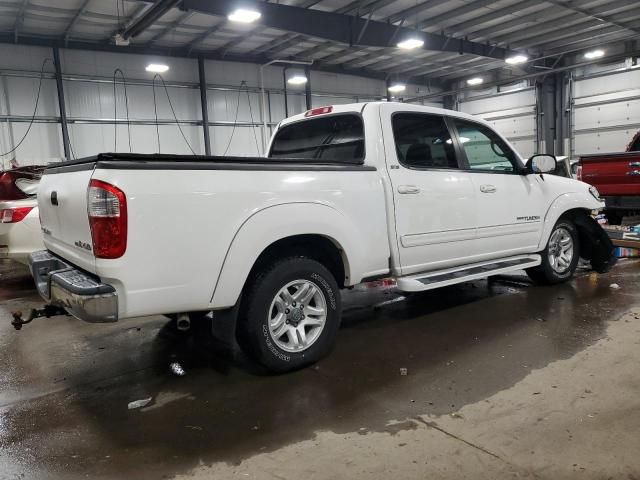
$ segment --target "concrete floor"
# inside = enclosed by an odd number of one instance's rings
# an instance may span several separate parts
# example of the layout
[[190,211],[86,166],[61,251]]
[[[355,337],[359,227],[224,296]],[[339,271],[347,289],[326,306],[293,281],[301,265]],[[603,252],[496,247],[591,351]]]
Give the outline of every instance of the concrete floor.
[[[344,322],[334,353],[315,367],[284,376],[263,376],[242,359],[211,354],[218,348],[198,335],[176,336],[159,316],[109,325],[91,325],[66,317],[36,320],[18,333],[9,325],[11,310],[26,310],[40,304],[25,270],[0,262],[0,478],[55,479],[93,478],[286,479],[380,479],[613,478],[640,479],[640,262],[623,261],[607,276],[583,272],[571,283],[552,288],[534,287],[519,275],[455,286],[405,299],[392,289],[359,289],[346,293]],[[184,377],[171,374],[168,364],[177,359],[187,369]],[[130,401],[152,397],[147,407],[129,410]]]

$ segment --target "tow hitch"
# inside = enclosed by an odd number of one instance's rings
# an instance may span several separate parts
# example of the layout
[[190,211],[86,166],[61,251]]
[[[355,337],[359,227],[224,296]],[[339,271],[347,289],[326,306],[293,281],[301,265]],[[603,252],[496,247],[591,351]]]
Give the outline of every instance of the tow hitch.
[[11,322],[12,326],[17,330],[21,330],[22,326],[31,322],[36,318],[44,317],[48,318],[59,315],[69,315],[67,311],[63,307],[47,304],[43,308],[37,309],[31,309],[27,318],[28,319],[23,319],[23,313],[20,311],[12,312],[13,319]]

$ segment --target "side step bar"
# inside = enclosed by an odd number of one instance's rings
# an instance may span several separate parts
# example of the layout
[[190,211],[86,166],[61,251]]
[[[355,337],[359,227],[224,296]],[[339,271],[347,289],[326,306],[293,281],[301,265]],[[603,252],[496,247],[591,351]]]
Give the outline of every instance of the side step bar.
[[494,275],[502,274],[537,266],[541,264],[541,259],[540,255],[524,255],[467,265],[459,267],[447,269],[403,277],[397,278],[397,286],[399,290],[409,292],[423,291],[487,277]]

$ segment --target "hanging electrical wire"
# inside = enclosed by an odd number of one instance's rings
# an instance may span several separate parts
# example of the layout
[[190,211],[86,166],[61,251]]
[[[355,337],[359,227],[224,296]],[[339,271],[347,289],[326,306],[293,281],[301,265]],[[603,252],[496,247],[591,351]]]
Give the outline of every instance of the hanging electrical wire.
[[239,109],[240,98],[243,86],[247,84],[244,80],[240,83],[238,91],[236,108],[232,131],[227,145],[222,156],[226,155],[230,147],[236,128],[238,119]]
[[[158,77],[162,83],[164,88],[171,111],[177,126],[181,134],[184,141],[193,155],[197,155],[192,147],[189,142],[181,127],[173,106],[169,92],[164,79],[159,73],[154,76],[154,87],[155,85],[155,78]],[[157,113],[157,107],[156,110],[156,128],[158,124]],[[155,91],[154,89],[154,105],[155,103]]]
[[19,142],[10,150],[6,152],[0,153],[0,156],[5,156],[10,154],[16,151],[22,144],[27,137],[35,120],[37,110],[39,102],[42,84],[44,76],[44,72],[45,66],[47,62],[54,62],[49,58],[44,59],[41,67],[38,88],[33,113],[29,122],[29,124],[25,133]]
[[154,107],[155,121],[157,140],[158,149],[158,153],[162,152],[161,151],[161,146],[159,132],[158,116],[157,109],[156,93],[155,88],[155,84],[156,76],[158,76],[158,74],[157,74],[153,77],[152,84],[153,97]]
[[249,92],[248,86],[245,84],[248,103],[250,115],[251,123],[252,121],[251,129],[253,133],[254,138],[256,147],[256,154],[260,156],[260,150],[258,145],[258,141],[255,129],[255,123],[252,111],[251,100]]
[[131,134],[131,128],[129,114],[128,102],[127,85],[125,76],[120,68],[115,68],[113,75],[113,86],[114,108],[114,152],[117,152],[117,108],[116,85],[116,75],[119,73],[122,79],[124,89],[125,103],[128,137],[129,152],[132,153]]

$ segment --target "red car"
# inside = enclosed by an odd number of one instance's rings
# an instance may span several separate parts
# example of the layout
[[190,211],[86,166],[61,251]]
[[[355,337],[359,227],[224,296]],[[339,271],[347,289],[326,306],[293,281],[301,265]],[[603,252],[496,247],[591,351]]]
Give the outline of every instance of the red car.
[[44,166],[27,166],[4,171],[0,171],[0,201],[11,200],[18,200],[28,198],[36,194],[37,189],[42,173],[46,167]]
[[596,187],[606,203],[606,213],[611,224],[621,223],[622,217],[640,215],[640,132],[638,132],[629,143],[625,152],[617,153],[584,155],[579,158],[578,179]]

